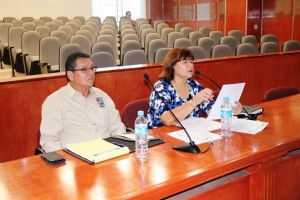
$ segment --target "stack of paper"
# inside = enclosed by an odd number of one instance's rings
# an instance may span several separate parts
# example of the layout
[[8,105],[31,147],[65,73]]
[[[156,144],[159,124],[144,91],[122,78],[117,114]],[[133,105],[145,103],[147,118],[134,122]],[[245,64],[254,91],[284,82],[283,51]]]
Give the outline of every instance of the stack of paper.
[[125,147],[118,146],[116,145],[101,139],[97,139],[95,140],[86,142],[71,144],[67,145],[67,148],[65,149],[64,150],[72,154],[89,163],[95,163],[110,159],[116,157],[129,153],[129,151],[128,147],[124,146]]

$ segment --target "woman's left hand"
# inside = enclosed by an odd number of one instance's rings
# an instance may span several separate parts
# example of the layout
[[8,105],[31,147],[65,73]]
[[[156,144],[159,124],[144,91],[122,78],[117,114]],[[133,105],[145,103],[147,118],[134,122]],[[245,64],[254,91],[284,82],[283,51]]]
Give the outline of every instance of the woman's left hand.
[[235,102],[235,105],[232,105],[233,116],[234,115],[236,115],[240,114],[241,110],[242,112],[242,104],[239,102]]

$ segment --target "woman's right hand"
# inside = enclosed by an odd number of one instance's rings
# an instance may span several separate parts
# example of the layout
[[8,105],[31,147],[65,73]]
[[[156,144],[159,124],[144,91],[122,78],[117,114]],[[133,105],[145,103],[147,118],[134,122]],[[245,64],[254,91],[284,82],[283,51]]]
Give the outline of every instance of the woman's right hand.
[[210,102],[209,101],[213,100],[214,94],[213,96],[213,91],[211,89],[207,88],[205,88],[196,95],[193,100],[193,103],[198,105],[202,103],[204,101]]

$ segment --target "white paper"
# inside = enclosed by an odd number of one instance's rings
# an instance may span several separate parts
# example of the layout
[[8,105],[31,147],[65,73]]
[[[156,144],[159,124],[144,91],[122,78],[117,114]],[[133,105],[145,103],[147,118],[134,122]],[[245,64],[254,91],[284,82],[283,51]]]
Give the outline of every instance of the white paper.
[[256,134],[264,129],[268,124],[267,122],[256,121],[252,120],[243,119],[239,119],[235,117],[234,117],[232,121],[232,131],[244,133],[251,134],[253,135]]
[[[221,123],[216,121],[209,120],[205,118],[191,117],[189,118],[184,120],[180,123],[187,129],[192,130],[198,130],[211,131],[215,130],[220,129],[221,125]],[[180,126],[178,123],[177,126]]]
[[207,118],[207,119],[212,120],[216,119],[220,119],[220,108],[224,97],[227,96],[229,97],[229,100],[232,106],[236,105],[235,104],[235,102],[239,101],[245,85],[245,83],[239,83],[237,84],[231,84],[223,85],[221,90],[216,101],[211,110]]
[[[197,130],[199,131],[194,130],[190,130],[186,129],[190,136],[193,142],[194,140],[195,144],[207,143],[212,141],[222,139],[222,138],[220,135],[208,132],[209,131]],[[190,141],[187,135],[184,131],[185,130],[180,130],[175,132],[167,133],[171,136],[175,138],[183,141],[187,143],[191,142]]]

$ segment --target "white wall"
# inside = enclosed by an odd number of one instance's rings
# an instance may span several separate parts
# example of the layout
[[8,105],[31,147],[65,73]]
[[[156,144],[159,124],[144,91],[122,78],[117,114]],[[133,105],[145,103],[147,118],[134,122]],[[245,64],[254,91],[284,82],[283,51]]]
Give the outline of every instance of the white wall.
[[92,14],[92,9],[91,0],[0,0],[0,19],[6,16],[12,16],[20,19],[24,16],[31,16],[35,18],[38,18],[42,16],[49,16],[55,18],[58,16],[66,16],[70,18],[74,18],[74,16],[84,16],[87,20]]

